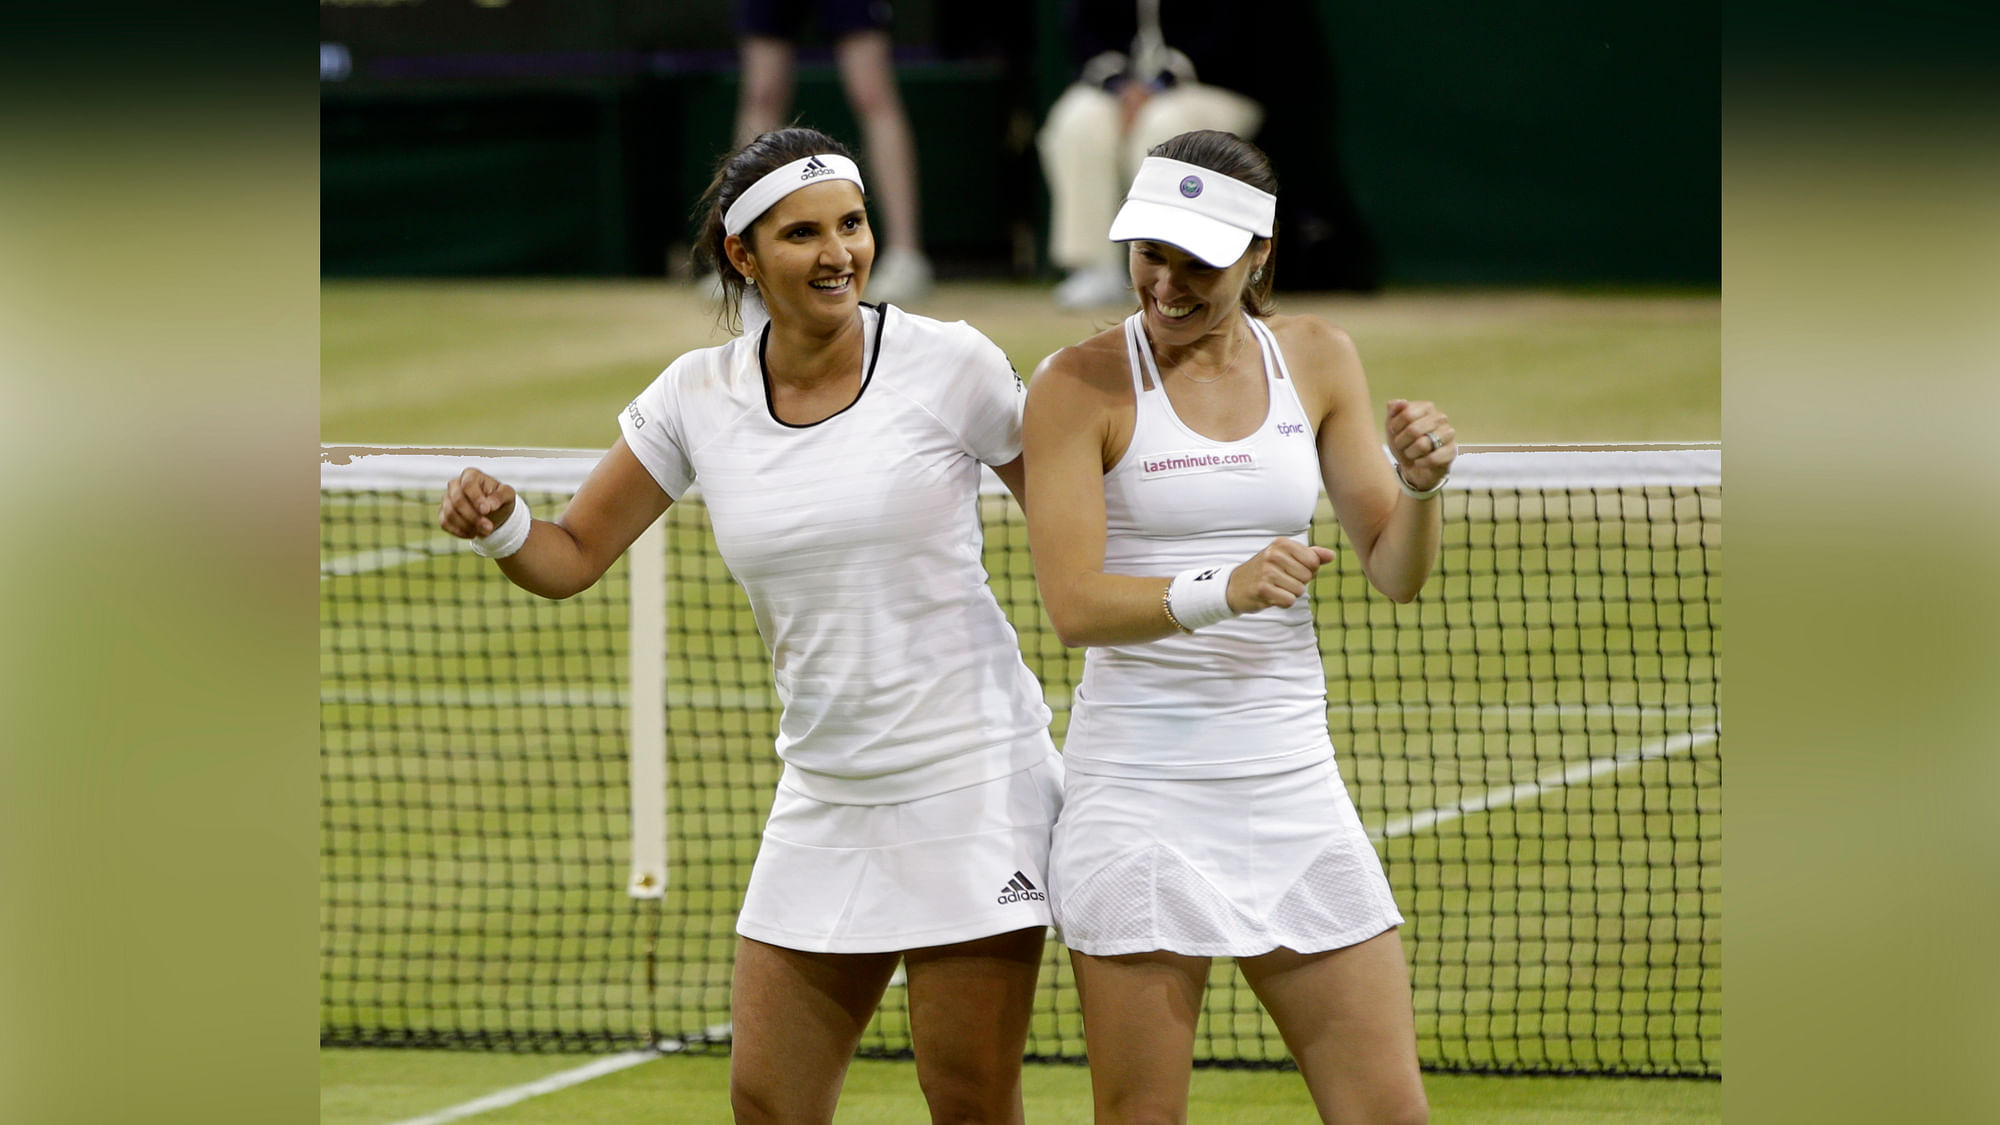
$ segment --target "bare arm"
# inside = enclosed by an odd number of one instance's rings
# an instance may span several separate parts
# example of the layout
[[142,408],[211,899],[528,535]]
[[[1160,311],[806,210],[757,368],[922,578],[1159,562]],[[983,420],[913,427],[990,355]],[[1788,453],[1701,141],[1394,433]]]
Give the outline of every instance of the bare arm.
[[[1439,553],[1442,523],[1440,498],[1417,501],[1404,493],[1379,448],[1366,378],[1352,341],[1343,332],[1313,317],[1297,319],[1291,346],[1305,362],[1293,363],[1294,372],[1312,381],[1311,392],[1320,407],[1316,439],[1324,483],[1343,530],[1372,586],[1402,604],[1417,597]],[[1457,450],[1444,416],[1431,404],[1397,400],[1389,405],[1386,431],[1391,449],[1411,487],[1423,490],[1442,480]],[[1435,451],[1425,434],[1435,430],[1442,444]]]
[[1089,378],[1077,349],[1066,349],[1044,360],[1029,383],[1023,426],[1027,490],[1034,503],[1027,510],[1030,545],[1043,606],[1058,637],[1065,646],[1107,645],[1155,640],[1177,632],[1161,608],[1168,579],[1104,574],[1106,523],[1103,483],[1105,446],[1115,392],[1110,380]]
[[[591,587],[654,520],[673,503],[621,438],[594,468],[560,517],[554,520],[535,520],[519,552],[497,561],[502,572],[519,587],[546,598],[564,599]],[[451,534],[468,539],[489,534],[511,514],[517,499],[512,488],[475,469],[468,469],[449,485],[440,509],[439,525]]]
[[1004,465],[993,467],[993,471],[1007,488],[1024,513],[1027,511],[1025,455],[1016,458]]

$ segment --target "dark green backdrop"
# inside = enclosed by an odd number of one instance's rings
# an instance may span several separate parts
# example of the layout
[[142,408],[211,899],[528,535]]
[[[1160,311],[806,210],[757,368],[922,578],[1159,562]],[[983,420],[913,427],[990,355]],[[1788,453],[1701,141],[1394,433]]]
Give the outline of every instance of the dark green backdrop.
[[[1719,12],[1714,4],[1420,0],[1388,5],[1315,0],[1264,0],[1273,69],[1285,88],[1261,137],[1285,181],[1280,280],[1296,288],[1399,283],[1716,283],[1719,279]],[[398,5],[322,0],[322,112],[322,262],[326,275],[657,274],[688,233],[687,214],[730,135],[735,93],[727,0],[515,0],[496,8],[470,0],[418,0]],[[896,6],[901,82],[922,155],[926,242],[948,271],[999,274],[1035,271],[1046,208],[1031,132],[1068,77],[1058,0],[991,6],[937,0],[904,0]],[[810,52],[800,75],[799,116],[844,138],[858,136],[828,61]]]

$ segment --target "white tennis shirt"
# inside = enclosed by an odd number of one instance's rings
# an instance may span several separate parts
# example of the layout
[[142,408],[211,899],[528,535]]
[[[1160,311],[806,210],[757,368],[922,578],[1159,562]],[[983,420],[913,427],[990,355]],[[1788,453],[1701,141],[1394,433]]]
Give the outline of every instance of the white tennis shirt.
[[1050,716],[1038,682],[1021,661],[1017,637],[987,583],[978,510],[980,466],[1010,463],[1021,451],[1022,385],[1002,351],[971,326],[864,306],[863,388],[852,406],[818,423],[799,427],[776,420],[770,405],[758,333],[681,356],[629,405],[619,419],[624,438],[662,488],[677,500],[698,481],[722,557],[747,595],[772,661],[782,715],[775,749],[785,764],[783,783],[815,799],[844,804],[882,804],[911,800],[1002,777],[1043,759]]
[[[1246,777],[1287,771],[1323,761],[1333,754],[1326,721],[1326,687],[1310,600],[1303,596],[1287,609],[1270,608],[1150,642],[1088,648],[1064,746],[1065,768],[1076,773],[1142,778]],[[1216,441],[1187,426],[1172,409],[1136,313],[1124,325],[1136,401],[1133,434],[1124,455],[1104,476],[1107,530],[1104,569],[1108,573],[1170,577],[1190,567],[1239,565],[1280,536],[1304,542],[1323,486],[1315,435],[1269,327],[1246,316],[1264,359],[1269,410],[1261,427],[1239,441]]]

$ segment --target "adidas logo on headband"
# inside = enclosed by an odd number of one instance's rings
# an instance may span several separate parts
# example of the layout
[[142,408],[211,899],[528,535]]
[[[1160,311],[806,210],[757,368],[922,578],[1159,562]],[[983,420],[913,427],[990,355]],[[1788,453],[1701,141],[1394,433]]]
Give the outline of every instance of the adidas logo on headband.
[[799,179],[804,181],[827,175],[834,174],[835,170],[827,166],[817,155],[807,161]]

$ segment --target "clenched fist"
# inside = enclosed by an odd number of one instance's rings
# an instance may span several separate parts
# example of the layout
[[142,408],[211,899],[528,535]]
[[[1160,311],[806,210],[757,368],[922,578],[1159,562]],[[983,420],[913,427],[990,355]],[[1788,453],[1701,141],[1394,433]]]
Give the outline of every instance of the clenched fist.
[[1289,538],[1279,538],[1233,570],[1228,580],[1227,599],[1229,608],[1236,613],[1248,613],[1271,607],[1289,608],[1305,591],[1317,570],[1336,556],[1329,548],[1304,544]]
[[1457,453],[1455,442],[1456,431],[1450,426],[1448,417],[1430,401],[1410,401],[1397,399],[1388,403],[1385,429],[1388,447],[1394,456],[1398,470],[1407,486],[1420,491],[1428,491],[1445,478]]
[[475,468],[467,468],[448,485],[439,510],[439,526],[454,536],[467,539],[480,538],[489,535],[510,516],[517,496],[514,489]]

